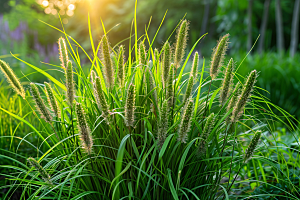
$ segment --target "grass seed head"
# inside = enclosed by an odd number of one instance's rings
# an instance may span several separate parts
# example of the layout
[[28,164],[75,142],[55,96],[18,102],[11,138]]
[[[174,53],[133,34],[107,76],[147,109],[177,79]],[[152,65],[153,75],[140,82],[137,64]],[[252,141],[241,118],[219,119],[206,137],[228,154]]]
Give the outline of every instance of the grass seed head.
[[215,79],[217,76],[223,63],[226,51],[228,47],[229,34],[226,34],[220,39],[217,45],[214,49],[213,51],[211,64],[210,71],[210,75],[212,79]]
[[36,107],[40,113],[42,118],[44,118],[46,122],[51,123],[52,119],[52,118],[49,111],[46,106],[39,92],[37,87],[34,83],[30,83],[30,87],[31,93],[34,99]]
[[141,41],[139,45],[139,64],[141,65],[145,65],[147,64],[146,55],[146,48],[144,42],[145,41]]
[[174,71],[174,67],[175,67],[173,63],[172,63],[170,67],[169,72],[167,83],[166,98],[168,100],[170,108],[171,107],[173,106],[174,91],[173,87]]
[[70,61],[68,61],[67,66],[65,73],[66,79],[66,83],[67,93],[66,91],[67,101],[70,106],[74,105],[73,104],[73,102],[75,98],[75,88],[73,75],[73,71],[72,62]]
[[196,51],[194,55],[193,64],[192,63],[192,68],[191,72],[193,72],[190,74],[194,76],[194,80],[198,79],[197,78],[197,74],[199,59],[199,53]]
[[191,75],[188,81],[188,83],[185,95],[183,101],[184,102],[186,102],[186,99],[187,101],[190,97],[191,96],[194,83],[194,77],[195,76]]
[[[237,102],[239,94],[239,90],[240,84],[238,81],[232,93],[233,95],[229,102],[227,106],[227,112],[235,106]],[[230,113],[226,119],[226,123],[229,124],[231,118],[232,112],[231,115]]]
[[102,88],[101,81],[99,77],[98,76],[95,80],[94,87],[94,94],[96,98],[97,104],[99,108],[102,112],[102,116],[109,125],[110,121],[110,117],[109,106],[107,102]]
[[158,146],[161,148],[166,138],[168,129],[169,127],[169,120],[170,110],[167,99],[166,101],[165,99],[160,109],[160,113],[158,127]]
[[133,127],[134,125],[135,107],[135,94],[136,96],[135,90],[135,86],[131,83],[129,86],[127,93],[127,96],[125,106],[125,122],[126,126],[131,127],[129,126]]
[[92,152],[93,142],[90,128],[88,122],[87,124],[86,114],[85,114],[81,104],[76,102],[76,107],[77,121],[77,125],[79,130],[80,138],[82,145],[86,152],[90,155]]
[[253,70],[248,77],[246,83],[238,100],[236,104],[232,113],[232,122],[236,122],[239,118],[243,111],[245,104],[246,106],[247,101],[249,98],[254,87],[255,81],[256,83],[257,74],[256,70]]
[[110,53],[110,48],[108,40],[106,35],[104,35],[102,39],[102,46],[101,44],[102,50],[102,57],[104,68],[104,72],[106,80],[107,83],[109,87],[113,87],[114,81],[114,73],[113,64]]
[[181,120],[179,127],[178,134],[178,141],[182,143],[186,143],[188,138],[188,134],[190,130],[191,124],[192,115],[194,107],[194,103],[193,99],[189,99],[186,103],[182,113]]
[[46,82],[44,83],[45,85],[45,89],[48,102],[50,106],[56,117],[60,118],[60,109],[59,109],[57,101],[54,94],[53,89],[52,89],[50,84]]
[[118,78],[120,84],[123,85],[124,83],[125,76],[124,61],[124,47],[122,44],[119,48],[118,60],[117,64],[118,62],[118,70],[117,74]]
[[67,64],[69,60],[68,55],[67,47],[66,44],[65,39],[61,37],[62,38],[59,38],[58,42],[60,59],[62,67],[65,68],[67,67]]
[[185,53],[186,45],[188,37],[188,24],[187,20],[183,20],[180,26],[177,30],[176,42],[175,55],[174,59],[175,61],[175,67],[178,68],[179,68],[180,64],[182,61]]
[[51,179],[49,174],[47,172],[40,164],[40,163],[33,158],[31,157],[30,156],[27,160],[30,165],[35,168],[35,170],[39,172],[45,182],[51,185],[52,185],[52,183],[50,179]]
[[0,60],[0,68],[3,73],[7,79],[7,80],[14,90],[24,99],[25,99],[25,91],[23,87],[13,71],[7,63],[2,60]]
[[258,132],[257,130],[249,145],[247,149],[246,150],[244,158],[244,162],[247,163],[251,158],[258,143],[262,133],[259,129]]
[[160,61],[159,56],[160,58],[160,54],[157,48],[155,48],[154,51],[155,66],[156,65],[158,65]]
[[222,86],[220,92],[220,104],[223,105],[225,104],[228,97],[230,87],[232,83],[233,77],[234,63],[232,58],[231,58],[227,66],[226,70],[222,84]]
[[168,77],[171,61],[171,48],[169,42],[167,41],[164,45],[163,58],[162,67],[162,71],[164,87],[166,87],[166,85]]

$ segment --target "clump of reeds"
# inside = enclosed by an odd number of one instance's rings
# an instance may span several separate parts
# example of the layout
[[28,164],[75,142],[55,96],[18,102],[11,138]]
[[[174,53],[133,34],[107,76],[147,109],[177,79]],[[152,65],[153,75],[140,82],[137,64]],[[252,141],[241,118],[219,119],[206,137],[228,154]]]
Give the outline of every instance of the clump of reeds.
[[49,174],[47,172],[40,164],[40,163],[33,158],[31,157],[30,156],[27,160],[30,164],[31,166],[35,168],[35,170],[39,172],[42,178],[47,184],[52,185],[51,178]]

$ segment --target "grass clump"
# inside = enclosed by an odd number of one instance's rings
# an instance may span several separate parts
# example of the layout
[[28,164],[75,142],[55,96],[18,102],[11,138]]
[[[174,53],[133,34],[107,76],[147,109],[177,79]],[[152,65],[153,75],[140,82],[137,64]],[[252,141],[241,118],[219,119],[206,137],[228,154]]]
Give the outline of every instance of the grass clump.
[[[251,166],[250,158],[254,162],[267,165],[277,172],[276,176],[282,178],[285,174],[279,172],[281,165],[271,165],[266,157],[264,145],[258,139],[268,133],[267,125],[249,113],[249,109],[255,109],[254,92],[259,93],[253,88],[258,74],[255,70],[251,72],[244,85],[240,81],[233,90],[234,73],[233,60],[225,67],[224,74],[218,77],[228,42],[228,35],[224,36],[217,45],[213,53],[209,76],[203,79],[206,67],[204,62],[202,70],[198,71],[199,55],[195,52],[191,72],[184,73],[189,59],[200,38],[185,58],[188,24],[187,20],[182,20],[177,31],[175,51],[171,50],[171,46],[168,41],[163,45],[162,50],[154,49],[145,34],[134,44],[135,52],[134,58],[130,55],[126,61],[124,55],[124,47],[110,47],[106,34],[96,48],[101,50],[101,59],[95,51],[93,60],[86,54],[91,61],[90,74],[85,74],[79,61],[73,64],[68,58],[80,59],[78,54],[68,55],[64,40],[60,38],[62,63],[66,63],[64,84],[52,77],[47,72],[42,71],[53,83],[46,83],[44,88],[51,109],[56,117],[54,121],[36,85],[31,82],[30,87],[37,106],[41,111],[39,115],[47,121],[40,120],[41,127],[37,130],[32,128],[43,143],[34,144],[31,148],[38,151],[36,156],[39,162],[29,159],[42,176],[49,177],[42,180],[30,172],[26,164],[16,160],[13,156],[6,158],[16,161],[13,175],[8,175],[12,180],[9,190],[22,189],[21,199],[49,198],[56,199],[82,198],[87,199],[119,199],[123,198],[152,199],[220,199],[229,197],[236,197],[234,192],[241,189],[249,181],[236,182],[237,177],[243,178],[247,172],[242,169],[248,168],[250,174],[257,173],[256,168]],[[51,176],[51,188],[39,187],[50,181]],[[47,174],[39,164],[46,161]],[[207,84],[211,84],[209,90],[204,89]],[[219,78],[224,80],[220,87]],[[53,85],[57,89],[54,96]],[[250,147],[245,152],[244,145]],[[260,180],[252,178],[252,182]],[[260,156],[256,155],[255,151],[259,152]],[[239,94],[239,85],[242,89]],[[254,137],[250,140],[252,133]],[[114,63],[112,58],[116,58]],[[271,111],[267,114],[272,115]]]

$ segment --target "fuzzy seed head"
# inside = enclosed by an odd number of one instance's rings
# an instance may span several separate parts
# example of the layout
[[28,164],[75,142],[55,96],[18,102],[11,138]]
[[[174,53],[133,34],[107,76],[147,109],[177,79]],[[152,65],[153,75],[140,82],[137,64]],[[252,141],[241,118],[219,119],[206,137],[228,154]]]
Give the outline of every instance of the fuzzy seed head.
[[163,58],[162,67],[163,83],[165,88],[166,86],[166,85],[168,77],[171,61],[171,53],[172,55],[171,48],[169,42],[166,42],[164,45]]
[[194,77],[192,74],[189,79],[185,95],[183,101],[184,102],[185,102],[190,98],[192,91],[194,83]]
[[35,103],[37,109],[41,115],[41,117],[45,119],[46,122],[51,123],[52,119],[52,118],[49,111],[46,106],[39,92],[37,87],[34,83],[30,83],[30,87],[31,93],[34,99]]
[[217,45],[214,49],[213,51],[211,64],[210,71],[210,75],[212,79],[214,79],[216,78],[223,63],[226,51],[228,47],[229,34],[226,34],[220,39]]
[[114,81],[114,74],[113,63],[110,54],[110,48],[108,40],[106,35],[104,35],[102,39],[102,46],[101,44],[102,50],[102,57],[104,68],[104,73],[106,80],[107,83],[109,87],[113,87]]
[[43,84],[45,84],[45,88],[47,99],[52,111],[53,111],[56,117],[60,118],[60,109],[59,109],[57,101],[54,94],[53,89],[52,89],[50,84],[46,82]]
[[91,81],[93,85],[97,76],[95,71],[93,70],[92,69],[91,76]]
[[68,61],[66,71],[65,69],[66,82],[66,86],[67,90],[66,95],[68,104],[71,106],[73,105],[73,102],[75,98],[75,88],[73,76],[73,71],[72,62],[70,61]]
[[33,158],[31,157],[30,157],[27,159],[28,163],[32,166],[30,167],[34,167],[36,171],[38,171],[42,177],[43,180],[47,183],[51,185],[52,185],[52,183],[50,179],[51,179],[49,174],[47,172],[40,164],[40,163]]
[[262,133],[259,129],[258,132],[257,130],[249,145],[247,149],[246,150],[244,158],[244,162],[247,163],[251,158],[258,143]]
[[76,104],[77,124],[80,136],[80,138],[82,145],[86,152],[90,155],[92,152],[93,142],[90,128],[88,122],[87,124],[86,114],[85,114],[81,104],[80,103],[76,103]]
[[135,90],[135,86],[132,84],[130,84],[128,89],[126,101],[125,106],[125,122],[126,126],[130,126],[133,127],[134,125],[135,103],[135,94],[136,96]]
[[197,78],[197,74],[199,59],[199,53],[196,51],[194,55],[194,57],[192,67],[192,71],[191,69],[192,74],[190,74],[194,76],[194,80],[198,79]]
[[124,61],[124,46],[121,45],[119,48],[118,61],[118,70],[117,74],[118,78],[120,84],[123,85],[124,83],[125,76]]
[[[156,89],[156,86],[154,78],[152,73],[150,69],[148,68],[146,71],[146,77],[148,78],[149,84],[149,90],[148,92],[152,91],[155,87]],[[155,89],[152,94],[153,97],[155,102],[158,102],[157,94],[157,90]]]
[[8,82],[17,93],[24,99],[25,99],[25,91],[23,87],[13,71],[7,63],[2,60],[0,60],[0,68],[6,78]]
[[160,113],[158,127],[158,134],[157,132],[158,138],[158,146],[161,148],[167,136],[167,132],[169,127],[169,114],[170,109],[168,105],[168,101],[166,100],[165,100],[162,105],[160,109]]
[[232,113],[232,122],[236,122],[239,118],[243,111],[245,104],[246,106],[247,101],[251,95],[251,93],[254,87],[255,81],[256,83],[257,74],[256,70],[253,70],[248,77],[246,83],[238,100],[236,104]]
[[68,57],[68,53],[66,44],[65,39],[61,37],[60,39],[59,37],[58,43],[59,49],[59,53],[60,57],[59,57],[61,62],[61,66],[64,68],[68,67],[67,66],[68,61],[69,61]]
[[187,20],[183,20],[180,26],[177,30],[176,42],[175,55],[174,60],[175,58],[175,64],[176,68],[179,68],[181,62],[182,62],[184,55],[186,47],[186,45],[188,37],[187,38],[188,32],[188,24]]
[[139,45],[139,64],[144,65],[148,64],[147,63],[146,56],[146,48],[144,42],[142,41]]
[[171,107],[173,106],[174,89],[173,88],[174,70],[174,66],[175,67],[173,63],[172,63],[170,67],[167,83],[166,98],[168,100],[170,108]]
[[209,135],[209,133],[210,133],[214,123],[214,113],[211,113],[207,118],[207,120],[204,127],[202,134],[202,138],[205,140],[207,140],[207,139]]
[[[232,93],[233,93],[233,95],[229,102],[228,106],[227,107],[227,112],[235,106],[237,102],[239,94],[239,91],[240,83],[238,82],[235,87]],[[226,119],[226,123],[229,124],[231,118],[232,112],[231,115],[230,113]]]
[[178,135],[178,141],[182,143],[186,143],[187,142],[188,134],[189,133],[192,121],[191,122],[193,110],[194,108],[194,104],[193,99],[189,99],[186,103],[181,117],[181,121],[179,126]]
[[228,96],[230,87],[232,83],[233,77],[234,63],[232,58],[231,58],[227,66],[227,67],[224,78],[222,84],[222,86],[220,92],[220,104],[223,105],[226,103]]
[[107,102],[102,88],[101,81],[99,77],[97,77],[94,84],[94,94],[96,98],[97,104],[99,108],[102,112],[102,116],[109,125],[110,122],[110,117],[109,106]]

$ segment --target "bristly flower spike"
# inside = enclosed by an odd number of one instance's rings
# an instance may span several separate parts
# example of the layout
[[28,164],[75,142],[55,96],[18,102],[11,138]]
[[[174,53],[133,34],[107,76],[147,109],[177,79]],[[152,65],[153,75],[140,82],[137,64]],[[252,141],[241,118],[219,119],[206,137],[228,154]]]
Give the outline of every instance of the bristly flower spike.
[[117,74],[119,81],[120,84],[123,85],[125,77],[124,61],[124,46],[121,45],[119,48],[118,63],[117,61],[118,65],[118,70]]
[[194,55],[193,64],[192,63],[192,68],[191,72],[193,73],[189,74],[194,76],[194,81],[198,80],[197,79],[197,74],[199,59],[199,53],[196,51]]
[[50,84],[46,82],[44,82],[45,85],[45,89],[48,102],[50,106],[56,117],[60,118],[60,109],[59,109],[57,101],[54,94],[53,89],[52,89]]
[[65,69],[66,83],[67,93],[66,91],[67,100],[68,104],[72,107],[74,99],[75,99],[75,88],[73,76],[73,71],[72,62],[70,61],[68,61],[66,71]]
[[159,148],[161,148],[166,139],[167,133],[169,126],[169,112],[170,110],[167,99],[166,101],[165,99],[164,101],[161,108],[160,109],[160,113],[158,127],[158,134],[157,132],[158,138],[158,144]]
[[39,172],[45,182],[51,185],[52,185],[52,183],[50,179],[50,175],[47,172],[40,164],[40,163],[33,158],[31,157],[30,156],[27,160],[30,164],[33,167]]
[[102,112],[102,116],[108,124],[110,123],[110,119],[109,106],[107,102],[102,88],[101,81],[99,77],[96,77],[94,85],[94,94],[96,98],[97,104],[99,108]]
[[225,34],[219,41],[218,44],[214,49],[213,51],[211,64],[210,69],[210,75],[212,79],[212,80],[216,78],[218,74],[223,63],[226,51],[228,47],[229,34]]
[[85,114],[81,104],[76,102],[76,110],[78,126],[80,137],[81,142],[83,147],[89,155],[92,153],[93,142],[90,128],[88,122],[87,124],[86,114]]
[[102,39],[102,46],[101,44],[102,50],[102,57],[104,68],[104,72],[107,83],[109,87],[113,87],[114,81],[114,72],[112,60],[111,61],[110,48],[109,43],[106,35],[104,35]]
[[254,85],[256,81],[257,74],[256,70],[253,70],[248,77],[248,78],[240,96],[233,110],[232,115],[232,122],[236,122],[242,113],[245,105],[246,105],[248,98],[249,98],[254,87]]
[[145,41],[141,41],[139,47],[139,64],[144,65],[148,64],[147,63],[146,56],[146,48],[144,42]]
[[181,121],[179,126],[178,135],[178,141],[182,143],[186,143],[187,142],[188,134],[190,130],[192,120],[192,115],[194,107],[194,104],[193,99],[189,99],[186,103],[181,117]]
[[228,97],[230,87],[232,83],[233,77],[234,63],[232,58],[231,58],[227,66],[227,67],[224,78],[222,84],[222,86],[220,92],[220,104],[223,105],[225,104]]
[[194,77],[195,76],[191,75],[188,81],[188,83],[185,95],[183,101],[184,102],[190,98],[192,91],[194,83]]
[[173,63],[172,63],[170,67],[169,72],[167,83],[166,96],[167,101],[168,99],[169,105],[171,108],[173,105],[174,91],[173,87],[174,71],[174,67],[175,67]]
[[177,68],[179,68],[180,64],[183,59],[186,47],[186,45],[188,37],[188,24],[187,20],[183,20],[180,26],[177,30],[176,42],[175,55],[174,60],[176,69]]
[[135,86],[131,83],[129,86],[127,93],[127,96],[125,106],[125,122],[126,126],[131,127],[129,126],[133,127],[134,126],[135,104],[135,94],[136,96],[135,90]]
[[14,90],[24,99],[25,99],[25,91],[23,87],[13,71],[9,66],[7,63],[2,60],[0,60],[0,68],[3,73],[7,79],[7,80]]
[[91,72],[91,81],[93,85],[97,76],[95,71],[93,69]]
[[40,113],[42,117],[43,118],[44,118],[46,122],[51,123],[52,119],[52,118],[49,111],[46,106],[39,92],[37,87],[34,83],[30,83],[30,85],[31,93],[34,99],[36,106],[36,107]]
[[154,51],[154,53],[155,65],[158,65],[160,61],[159,57],[160,55],[158,54],[160,54],[157,48],[155,48]]
[[65,39],[61,37],[62,38],[59,38],[58,42],[60,59],[62,67],[65,68],[67,67],[67,64],[69,60],[68,55],[67,47],[66,44]]
[[244,158],[244,162],[247,163],[251,158],[258,143],[262,133],[259,129],[258,132],[257,130],[249,145],[247,149],[246,150]]
[[168,77],[171,61],[171,48],[169,42],[167,41],[164,45],[163,54],[162,71],[162,76],[164,87],[166,87],[166,85]]
[[[232,93],[233,95],[229,102],[229,104],[227,106],[227,112],[235,106],[237,102],[239,94],[239,90],[240,84],[238,81]],[[229,124],[231,118],[232,112],[231,115],[230,113],[226,119],[226,123]]]
[[211,113],[207,118],[204,128],[202,133],[201,140],[198,145],[198,152],[197,152],[199,157],[203,156],[204,155],[205,155],[207,148],[207,141],[209,134],[210,133],[213,126],[214,120],[214,113]]

